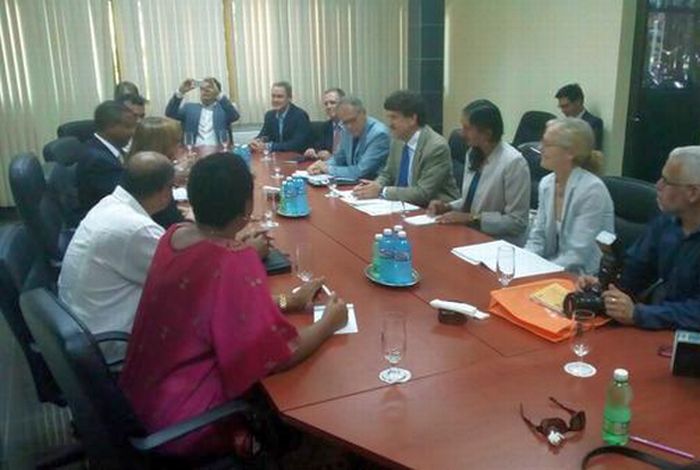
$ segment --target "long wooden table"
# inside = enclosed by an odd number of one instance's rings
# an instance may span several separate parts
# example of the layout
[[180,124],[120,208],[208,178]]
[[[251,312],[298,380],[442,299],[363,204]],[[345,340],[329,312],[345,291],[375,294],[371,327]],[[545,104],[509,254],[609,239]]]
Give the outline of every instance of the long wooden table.
[[[590,361],[599,368],[596,377],[576,380],[561,369],[563,364],[574,358],[567,344],[553,345],[497,317],[456,326],[441,325],[428,301],[434,298],[461,300],[486,309],[490,291],[499,287],[493,273],[460,260],[448,252],[452,247],[489,240],[485,235],[465,227],[449,226],[406,227],[414,249],[414,266],[423,276],[418,286],[406,289],[391,289],[375,285],[365,278],[363,270],[370,260],[372,236],[383,228],[400,222],[399,216],[369,217],[338,200],[325,198],[326,188],[308,188],[312,215],[303,219],[277,218],[281,227],[272,231],[277,246],[291,254],[301,240],[312,243],[315,275],[325,275],[327,284],[355,306],[360,333],[333,337],[309,360],[289,371],[264,379],[264,387],[283,418],[302,428],[342,444],[386,466],[404,468],[579,468],[583,454],[601,444],[600,434],[605,388],[615,367],[629,368],[634,394],[632,432],[700,455],[700,381],[671,376],[667,359],[655,355],[658,346],[672,342],[671,332],[648,332],[630,328],[606,327],[594,333]],[[408,317],[408,352],[401,364],[414,374],[407,384],[388,386],[376,377],[386,365],[382,357],[379,335],[382,313],[402,310]],[[521,401],[532,419],[566,415],[547,404],[548,395],[587,412],[588,424],[584,432],[572,434],[562,448],[555,451],[527,429],[517,411]],[[255,159],[256,185],[277,183],[269,179],[268,166]],[[631,464],[612,457],[599,459],[605,468],[635,468]],[[272,277],[273,288],[286,288],[298,282],[290,275]],[[312,315],[308,312],[289,316],[295,325],[310,324]],[[286,164],[284,171],[290,173],[295,167]]]

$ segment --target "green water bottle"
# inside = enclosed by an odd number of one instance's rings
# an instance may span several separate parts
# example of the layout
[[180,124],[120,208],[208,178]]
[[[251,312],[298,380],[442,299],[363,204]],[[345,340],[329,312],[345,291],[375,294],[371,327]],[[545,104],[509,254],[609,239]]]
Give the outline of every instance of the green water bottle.
[[602,432],[602,437],[605,442],[610,445],[625,445],[629,439],[629,427],[631,419],[631,414],[630,403],[632,399],[632,391],[629,381],[629,374],[627,370],[623,369],[615,369],[612,380],[607,389]]

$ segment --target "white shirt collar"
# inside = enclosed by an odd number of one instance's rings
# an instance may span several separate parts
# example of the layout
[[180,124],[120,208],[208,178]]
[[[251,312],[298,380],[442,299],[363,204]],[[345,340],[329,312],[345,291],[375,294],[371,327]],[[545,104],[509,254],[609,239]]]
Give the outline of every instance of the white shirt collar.
[[147,217],[151,217],[150,216],[139,202],[127,191],[119,185],[117,185],[112,194],[114,198],[127,205],[135,211]]
[[94,133],[94,135],[98,140],[104,144],[113,155],[113,156],[119,160],[121,160],[121,156],[122,156],[121,152],[113,145],[97,133]]
[[582,116],[585,114],[586,110],[584,107],[583,110],[576,116],[575,117],[579,119],[582,119]]
[[417,145],[422,129],[423,128],[419,128],[406,143],[406,144],[412,152],[415,152]]

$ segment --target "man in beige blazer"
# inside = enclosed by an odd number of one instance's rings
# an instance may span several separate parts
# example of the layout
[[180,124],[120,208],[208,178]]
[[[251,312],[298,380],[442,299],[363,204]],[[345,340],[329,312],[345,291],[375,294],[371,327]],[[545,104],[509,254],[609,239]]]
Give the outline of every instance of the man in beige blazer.
[[445,139],[425,124],[427,112],[425,102],[419,94],[404,89],[391,94],[384,103],[388,124],[393,136],[386,164],[374,181],[364,180],[352,190],[356,198],[367,199],[379,197],[390,200],[399,200],[426,207],[433,198],[449,202],[460,196],[452,173],[450,151]]

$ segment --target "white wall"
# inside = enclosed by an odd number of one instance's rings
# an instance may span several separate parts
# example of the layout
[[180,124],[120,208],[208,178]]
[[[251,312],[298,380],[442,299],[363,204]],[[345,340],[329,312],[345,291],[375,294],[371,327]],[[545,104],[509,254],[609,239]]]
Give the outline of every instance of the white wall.
[[578,82],[584,90],[586,107],[604,120],[604,152],[606,156],[606,173],[619,174],[622,166],[636,4],[634,0],[446,0],[444,134],[458,126],[461,109],[470,101],[480,98],[492,99],[500,108],[504,117],[506,139],[511,140],[523,113],[529,110],[544,110],[559,115],[554,96],[559,87],[567,83]]

